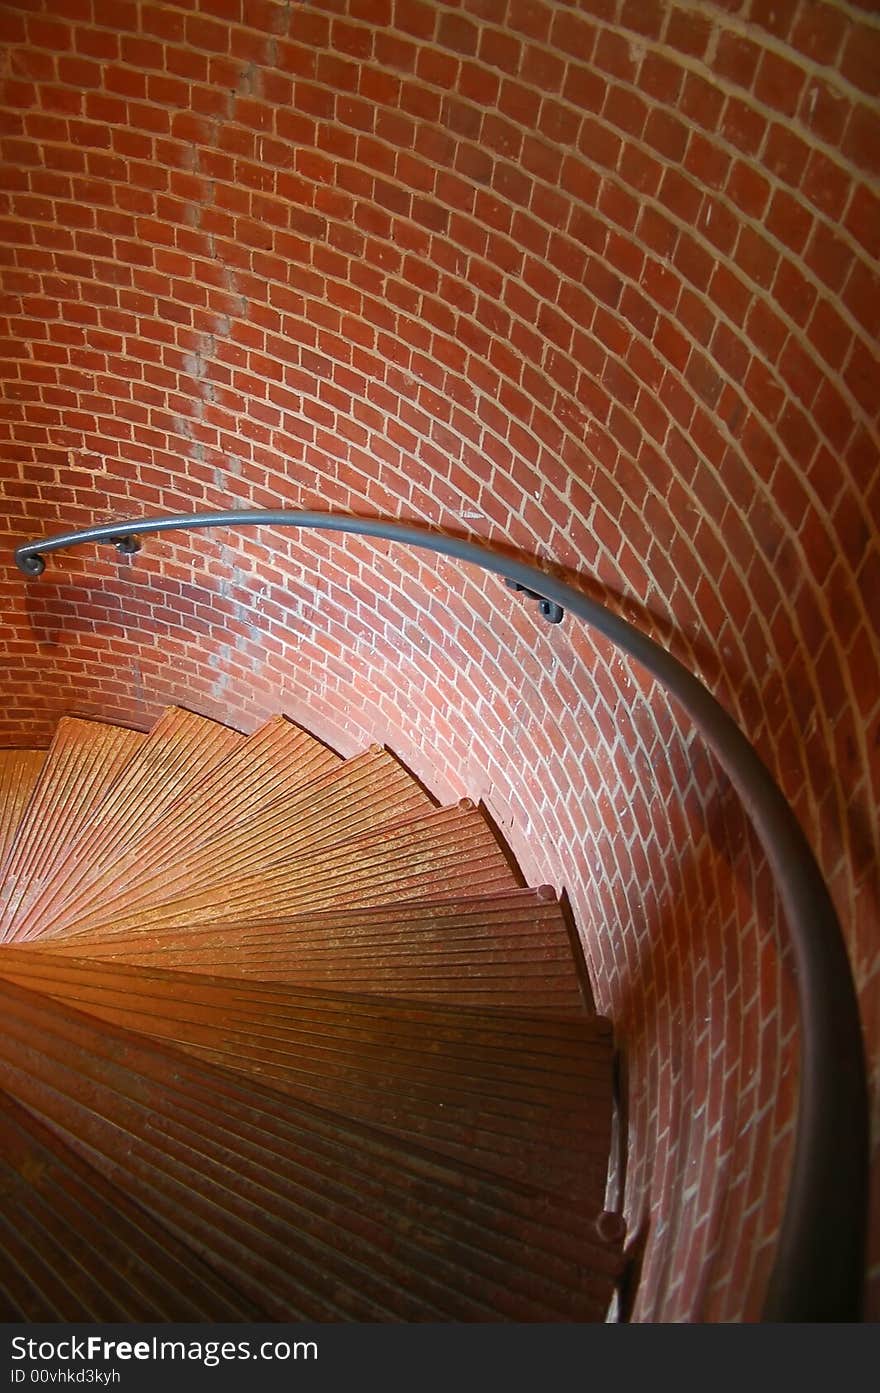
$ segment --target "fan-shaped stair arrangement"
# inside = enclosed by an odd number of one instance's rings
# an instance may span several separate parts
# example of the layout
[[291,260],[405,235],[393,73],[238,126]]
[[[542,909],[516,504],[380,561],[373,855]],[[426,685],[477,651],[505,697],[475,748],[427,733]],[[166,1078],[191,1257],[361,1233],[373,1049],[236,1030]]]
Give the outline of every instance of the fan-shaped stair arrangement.
[[603,1319],[622,1266],[620,1224],[602,1211],[612,1125],[612,1042],[609,1024],[593,1012],[584,969],[562,908],[551,891],[526,888],[481,810],[468,801],[441,809],[394,758],[378,746],[345,761],[284,718],[271,721],[250,737],[173,707],[147,735],[87,720],[62,718],[48,751],[0,750],[0,1313],[5,1320],[587,1321]]

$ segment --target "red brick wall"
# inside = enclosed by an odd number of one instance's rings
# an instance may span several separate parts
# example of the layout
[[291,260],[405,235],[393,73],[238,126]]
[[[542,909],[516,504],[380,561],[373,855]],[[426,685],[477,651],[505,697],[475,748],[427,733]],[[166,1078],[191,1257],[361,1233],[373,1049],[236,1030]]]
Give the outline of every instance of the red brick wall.
[[553,560],[671,646],[705,678],[754,739],[798,811],[828,876],[851,946],[876,1066],[880,1008],[877,857],[880,778],[877,288],[880,39],[874,7],[805,1],[473,0],[439,5],[416,0],[206,0],[193,6],[110,0],[14,1],[4,7],[2,245],[3,739],[42,741],[65,709],[144,724],[173,699],[246,728],[281,707],[346,749],[383,737],[439,793],[484,796],[531,876],[567,888],[579,921],[600,1005],[614,1015],[629,1074],[628,1218],[648,1235],[637,1318],[752,1318],[760,1307],[789,1160],[796,1060],[794,1015],[765,868],[722,779],[660,693],[571,622],[550,630],[494,580],[355,540],[226,534],[155,541],[133,563],[95,552],[60,556],[40,582],[26,585],[8,562],[21,538],[132,513],[251,505],[326,508],[410,518]]

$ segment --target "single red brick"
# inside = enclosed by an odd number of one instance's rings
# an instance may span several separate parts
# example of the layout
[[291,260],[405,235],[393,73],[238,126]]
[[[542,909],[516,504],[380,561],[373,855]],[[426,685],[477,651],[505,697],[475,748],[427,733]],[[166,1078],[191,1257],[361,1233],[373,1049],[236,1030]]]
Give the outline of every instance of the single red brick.
[[813,150],[802,183],[802,191],[811,202],[833,220],[839,220],[849,199],[852,185],[849,175],[820,151]]
[[774,124],[769,131],[764,153],[764,164],[769,170],[794,187],[799,186],[810,157],[810,147],[792,132],[779,124]]
[[693,123],[714,134],[718,127],[720,114],[725,102],[724,93],[717,85],[709,82],[695,73],[688,73],[685,78],[681,93],[679,108]]
[[658,391],[666,371],[665,364],[649,344],[634,338],[628,351],[626,360],[637,379],[642,385],[642,397],[646,391],[654,392]]
[[815,2],[803,8],[796,21],[792,36],[793,45],[810,58],[823,65],[834,67],[843,40],[849,28],[850,22],[846,14],[830,3]]
[[[876,411],[876,406],[880,389],[880,371],[876,357],[872,354],[856,351],[851,354],[843,374],[846,384],[866,415]],[[876,451],[873,457],[876,464]]]
[[[609,90],[605,78],[593,70],[581,64],[569,64],[563,88],[563,96],[565,100],[582,109],[597,114],[601,111],[606,100],[606,94]],[[542,128],[546,124],[542,120]]]
[[805,263],[820,279],[834,291],[839,291],[847,278],[853,261],[853,253],[848,243],[843,241],[826,223],[817,221],[811,239],[804,256]]
[[876,258],[880,258],[880,199],[866,184],[857,184],[853,189],[845,219],[846,227],[868,252]]
[[859,104],[853,108],[842,145],[843,151],[859,168],[876,175],[880,172],[880,112],[865,105]]
[[459,15],[441,13],[438,21],[437,34],[437,43],[457,53],[465,55],[474,55],[477,51],[479,31],[471,21]]
[[775,190],[765,221],[765,226],[770,233],[796,253],[802,252],[815,221],[813,214],[802,202],[783,190]]
[[606,255],[606,259],[625,276],[636,282],[640,281],[645,258],[642,249],[637,246],[630,237],[621,235],[613,231],[609,234]]
[[779,39],[786,40],[791,33],[793,22],[797,15],[798,5],[797,0],[753,0],[749,12],[749,22],[765,29]]
[[800,104],[800,120],[820,139],[831,145],[838,145],[852,109],[852,104],[849,98],[818,77],[813,77],[806,86]]
[[679,372],[683,371],[690,353],[690,344],[670,319],[661,316],[652,340],[658,350]]
[[816,298],[816,290],[802,273],[797,265],[783,257],[780,261],[773,287],[773,298],[792,319],[803,327],[809,320]]
[[630,186],[649,196],[656,196],[664,169],[660,163],[644,153],[636,144],[625,145],[620,162],[620,175]]
[[549,184],[556,184],[559,180],[563,156],[558,148],[537,138],[526,136],[523,143],[521,158],[524,169]]
[[[532,85],[544,93],[554,93],[560,91],[565,77],[567,63],[557,55],[534,45],[528,45],[523,52],[519,70],[522,80]],[[497,32],[486,30],[485,35]],[[481,46],[481,59],[483,55]]]
[[719,199],[705,195],[698,218],[697,227],[704,237],[708,241],[724,256],[728,256],[732,251],[739,233],[740,221],[730,209]]
[[760,171],[738,159],[731,169],[726,188],[728,195],[748,216],[760,220],[763,216],[770,193],[770,185]]
[[599,33],[593,57],[594,66],[617,78],[630,83],[634,81],[638,65],[633,46],[623,35],[614,33],[603,28]]
[[779,260],[779,253],[768,240],[749,226],[742,226],[735,254],[736,265],[752,280],[766,289],[772,284]]
[[755,155],[764,139],[767,126],[766,117],[735,97],[728,97],[721,124],[721,133],[724,138],[748,155]]
[[648,106],[632,89],[613,84],[608,89],[603,111],[603,118],[632,136],[640,137],[645,125],[648,114]]
[[808,416],[790,401],[784,410],[777,424],[777,428],[780,438],[794,459],[808,459],[812,457],[817,444],[817,436],[813,425]]
[[714,140],[708,138],[697,132],[692,132],[684,161],[684,169],[703,185],[719,190],[724,187],[730,165],[730,155]]
[[818,301],[808,328],[808,339],[827,363],[836,371],[841,371],[852,344],[852,330],[829,301],[823,299]]
[[771,363],[775,363],[779,353],[787,336],[788,331],[785,325],[771,307],[761,300],[755,300],[749,313],[746,324],[747,331],[756,345]]
[[621,139],[600,122],[587,118],[582,123],[578,146],[579,150],[590,160],[612,170],[616,170],[622,146]]
[[657,320],[657,312],[644,296],[632,287],[628,286],[624,290],[620,304],[620,314],[648,339],[652,337]]
[[587,264],[585,279],[585,285],[602,303],[612,308],[616,307],[619,301],[622,290],[622,284],[619,278],[608,268],[595,258],[591,257]]
[[880,338],[880,278],[875,270],[859,260],[853,263],[843,296],[843,301],[853,316],[874,339]]
[[702,292],[707,291],[716,264],[713,257],[688,234],[682,233],[678,241],[673,261],[682,276]]
[[581,63],[587,63],[592,55],[597,33],[595,26],[571,12],[559,11],[554,14],[551,32],[552,47],[568,54]]
[[746,37],[730,32],[722,32],[719,39],[712,67],[720,76],[744,88],[751,88],[762,56],[762,50],[758,45]]
[[[625,28],[653,39],[659,38],[666,19],[666,9],[660,0],[623,0],[620,22]],[[609,5],[609,12],[603,17],[611,18],[613,13]]]
[[640,202],[615,183],[606,178],[602,180],[598,187],[598,207],[605,216],[630,231],[634,228],[639,215]]
[[545,97],[542,104],[539,127],[541,135],[552,143],[563,146],[572,145],[576,142],[581,121],[577,114],[563,103]]
[[776,420],[786,401],[786,392],[777,375],[769,370],[758,358],[752,356],[747,370],[742,380],[744,389],[750,401],[767,422],[772,423]]
[[809,353],[791,336],[785,346],[778,363],[779,372],[805,408],[809,410],[823,379],[823,373]]
[[670,13],[665,40],[668,45],[699,59],[704,56],[712,30],[712,26],[708,18],[693,12],[689,12],[675,7]]
[[539,0],[510,0],[508,11],[508,26],[511,30],[521,33],[540,42],[547,42],[553,12],[550,7]]
[[659,195],[661,203],[686,224],[693,225],[696,221],[703,198],[703,193],[697,185],[677,171],[667,168],[664,174]]
[[849,28],[849,32],[841,64],[841,69],[845,77],[857,87],[872,96],[880,95],[880,31],[865,24],[852,24]]
[[767,50],[763,55],[754,85],[755,94],[762,102],[785,115],[793,116],[797,108],[801,93],[806,81],[806,75],[803,69],[777,54]]
[[645,127],[644,140],[671,161],[681,161],[688,143],[689,132],[683,123],[669,113],[655,108],[649,116]]

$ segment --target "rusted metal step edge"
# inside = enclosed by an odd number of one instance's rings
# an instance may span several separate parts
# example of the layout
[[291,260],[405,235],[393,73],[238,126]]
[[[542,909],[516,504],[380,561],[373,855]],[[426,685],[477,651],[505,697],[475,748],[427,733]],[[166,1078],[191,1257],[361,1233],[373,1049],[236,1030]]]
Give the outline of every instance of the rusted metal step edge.
[[[456,1319],[491,1319],[499,1304],[508,1319],[550,1319],[579,1314],[577,1297],[563,1291],[553,1292],[563,1311],[536,1305],[535,1290],[546,1293],[548,1279],[529,1276],[526,1294],[511,1288],[509,1269],[502,1265],[488,1305],[467,1290],[485,1286],[485,1271],[474,1272],[474,1256],[452,1238],[443,1245],[445,1257],[412,1240],[416,1222],[409,1214],[401,1226],[397,1208],[384,1216],[384,1223],[365,1217],[363,1198],[351,1193],[347,1205],[337,1192],[328,1200],[314,1188],[314,1175],[302,1165],[302,1178],[310,1187],[304,1195],[291,1178],[257,1164],[253,1156],[230,1153],[228,1132],[220,1149],[212,1142],[210,1125],[200,1120],[198,1130],[186,1114],[179,1118],[142,1108],[140,1114],[116,1091],[98,1112],[93,1088],[88,1114],[63,1094],[63,1069],[60,1065],[42,1099],[66,1133],[94,1154],[103,1142],[112,1148],[121,1119],[126,1141],[109,1163],[146,1197],[149,1205],[197,1244],[217,1249],[217,1237],[231,1235],[233,1264],[239,1283],[248,1289],[247,1275],[258,1275],[270,1303],[294,1281],[294,1295],[301,1302],[306,1282],[320,1298],[330,1296],[337,1305],[330,1318],[421,1319],[444,1315]],[[30,1074],[19,1078],[32,1100],[40,1091],[39,1081]],[[143,1136],[148,1123],[160,1146]],[[213,1251],[212,1266],[223,1265]],[[322,1318],[313,1307],[307,1315]],[[425,1312],[426,1295],[433,1303]]]
[[227,829],[192,851],[175,858],[171,864],[150,864],[146,870],[136,850],[124,852],[122,859],[101,864],[90,873],[51,924],[53,932],[71,926],[87,916],[91,933],[102,924],[118,923],[119,913],[143,915],[155,904],[165,903],[174,895],[257,875],[306,851],[312,855],[414,813],[431,809],[431,803],[421,788],[393,757],[377,746],[345,763],[261,815],[258,810],[244,823]]
[[130,759],[134,757],[146,736],[124,728],[72,717],[60,720],[38,779],[0,873],[0,938],[14,938],[23,900],[34,900],[44,885],[50,883],[68,848]]
[[[11,1233],[20,1236],[14,1261],[9,1253],[2,1274],[7,1281],[18,1273],[16,1309],[9,1319],[180,1320],[257,1320],[263,1312],[193,1258],[179,1241],[65,1145],[24,1108],[5,1095],[0,1095],[3,1147],[0,1162],[0,1251],[9,1246]],[[35,1240],[28,1252],[27,1236]]]
[[41,895],[31,901],[16,938],[38,937],[46,922],[75,891],[82,877],[116,844],[140,834],[160,819],[166,809],[245,740],[244,736],[218,723],[173,706],[163,714],[135,755],[126,765],[90,816],[87,824],[66,851],[63,872],[57,871]]
[[[489,1217],[513,1227],[514,1250],[531,1265],[538,1258],[534,1248],[535,1233],[551,1248],[541,1259],[557,1262],[580,1222],[539,1194],[518,1191],[466,1170],[450,1172],[444,1163],[429,1154],[403,1150],[346,1122],[341,1129],[337,1120],[330,1122],[314,1110],[306,1110],[312,1134],[318,1124],[325,1130],[318,1149],[327,1149],[329,1128],[331,1149],[336,1146],[346,1184],[355,1184],[351,1194],[356,1205],[363,1206],[364,1165],[371,1151],[375,1157],[377,1146],[394,1161],[383,1174],[387,1183],[399,1185],[404,1171],[409,1171],[409,1187],[401,1192],[403,1198],[411,1198],[416,1167],[417,1187],[436,1185],[439,1173],[444,1181],[434,1211],[445,1219],[462,1202],[470,1212],[469,1223],[477,1212],[483,1225]],[[231,1087],[227,1077],[211,1069],[201,1087],[192,1088],[192,1069],[178,1061],[167,1090],[162,1087],[168,1080],[168,1056],[160,1051],[158,1077],[154,1068],[153,1088],[140,1084],[140,1104],[149,1118],[153,1108],[167,1114],[171,1095],[179,1096],[182,1086],[186,1095],[180,1103],[183,1128],[190,1126],[197,1112],[202,1133],[216,1129]],[[81,1091],[86,1088],[94,1105],[94,1090],[102,1085],[93,1076],[87,1085],[82,1076],[87,1062],[96,1068],[96,1061],[78,1056],[79,1076],[72,1069],[72,1042],[83,1034],[83,1021],[71,1019],[76,1013],[67,1013],[61,1040],[47,1025],[47,1011],[34,1013],[33,1032],[40,1031],[39,1045],[23,1051],[30,1061],[30,1068],[16,1071],[15,1085],[31,1090],[30,1103],[34,1104],[33,1092],[39,1076],[48,1073],[53,1081],[40,1106],[59,1097],[60,1079],[69,1078]],[[244,1127],[244,1135],[233,1139],[237,1152],[255,1147],[255,1127],[259,1128],[262,1140],[273,1148],[272,1169],[280,1163],[276,1139],[279,1128],[289,1133],[290,1111],[282,1124],[284,1101],[249,1083],[247,1097],[239,1104],[245,1115],[235,1123]],[[122,1065],[132,1061],[132,1040],[115,1030],[111,1042],[91,1031],[92,1042],[99,1050],[111,1045],[112,1057],[102,1068],[110,1070],[114,1084],[108,1112],[120,1125],[127,1125],[121,1115],[125,1099],[119,1089],[132,1088],[131,1075]],[[7,987],[2,994],[16,1009],[9,1011],[11,1031],[2,1043],[5,1070],[31,1036],[25,1028],[22,1041],[21,998],[30,995]],[[617,1259],[604,1248],[593,1248],[589,1260],[603,1272]],[[309,1134],[310,1158],[306,1165],[306,1175],[315,1177],[318,1159],[314,1151],[315,1136]],[[272,1110],[258,1113],[254,1103],[262,1094]],[[50,1003],[51,1026],[57,1026],[59,1009],[56,1003]],[[240,1154],[233,1170],[240,1175],[245,1158]],[[46,1053],[51,1046],[58,1051],[58,1057],[48,1061]],[[528,1215],[529,1209],[538,1211],[537,1225]],[[170,1134],[163,1123],[163,1141],[167,1145]],[[518,1244],[529,1243],[531,1251],[524,1254]],[[495,1233],[492,1242],[502,1242],[502,1234]],[[550,1233],[545,1232],[548,1219],[553,1223]],[[298,1104],[296,1111],[302,1119],[304,1109]],[[460,1188],[470,1192],[464,1195],[456,1192]],[[486,1197],[495,1202],[487,1208]],[[233,1137],[225,1133],[229,1146]],[[155,1061],[156,1046],[150,1050]]]
[[4,865],[23,815],[47,756],[47,750],[1,749],[0,754],[0,869]]

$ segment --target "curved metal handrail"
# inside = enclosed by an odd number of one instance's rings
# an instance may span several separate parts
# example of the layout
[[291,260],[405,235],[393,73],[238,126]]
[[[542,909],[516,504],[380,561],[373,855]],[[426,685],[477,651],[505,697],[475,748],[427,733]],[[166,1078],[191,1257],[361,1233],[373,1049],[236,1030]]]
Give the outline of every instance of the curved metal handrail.
[[465,562],[496,574],[552,607],[560,606],[579,617],[638,662],[676,698],[709,745],[741,799],[767,855],[783,903],[790,936],[800,1015],[801,1063],[794,1161],[763,1318],[772,1321],[851,1321],[860,1319],[867,1204],[868,1115],[865,1061],[857,999],[843,935],[824,879],[793,811],[749,740],[708,689],[678,660],[628,622],[537,567],[507,558],[487,545],[444,536],[425,528],[368,518],[281,510],[235,510],[213,513],[144,518],[99,525],[22,545],[14,552],[17,565],[29,577],[42,573],[45,553],[91,542],[112,541],[124,551],[136,550],[140,535],[176,530],[267,525],[343,532],[393,541]]

